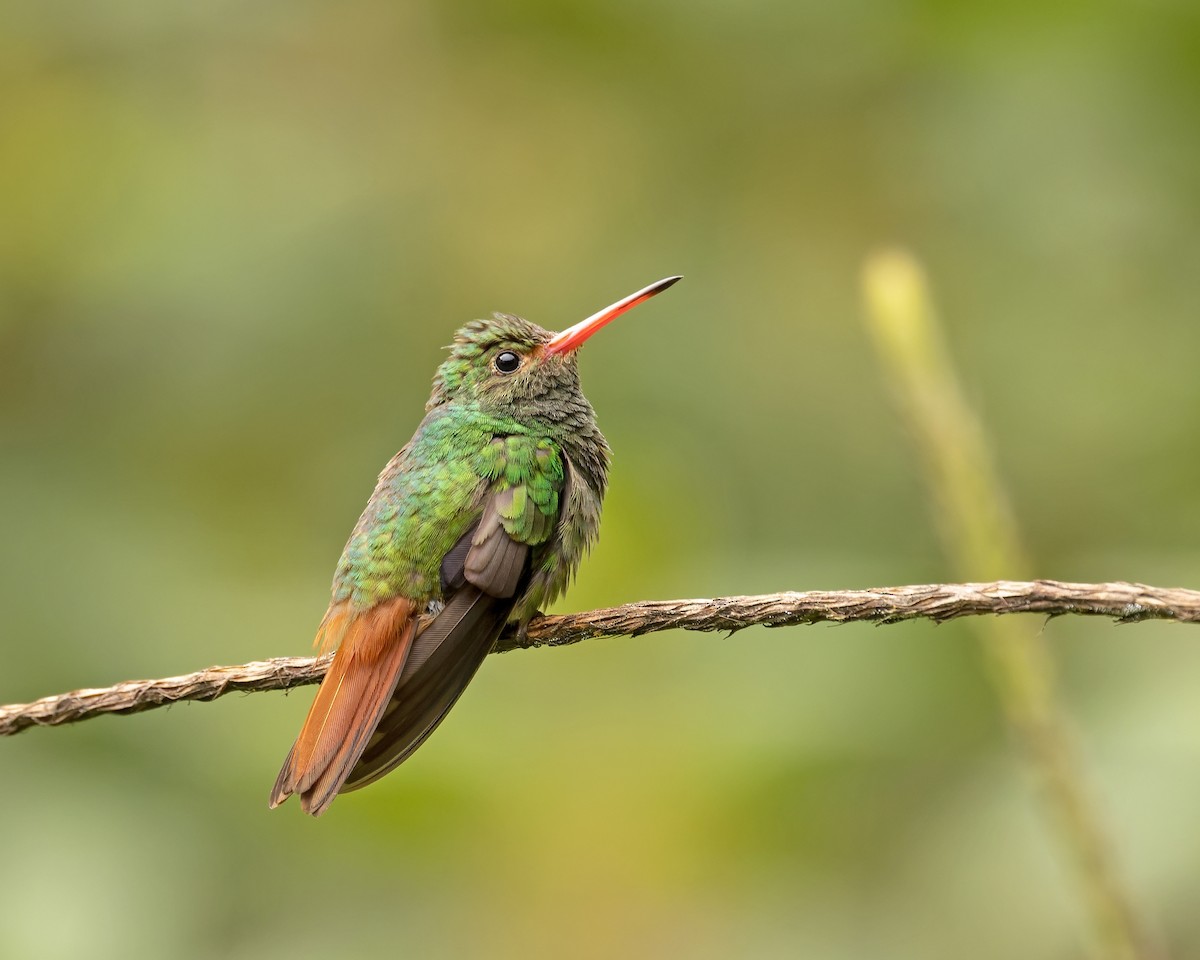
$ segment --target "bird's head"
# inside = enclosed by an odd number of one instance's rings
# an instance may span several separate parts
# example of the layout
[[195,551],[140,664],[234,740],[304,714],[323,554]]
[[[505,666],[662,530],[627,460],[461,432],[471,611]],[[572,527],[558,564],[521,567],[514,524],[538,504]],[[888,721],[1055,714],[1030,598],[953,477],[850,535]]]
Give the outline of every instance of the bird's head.
[[576,351],[591,335],[618,316],[676,283],[681,277],[668,277],[620,300],[558,334],[519,317],[498,312],[489,319],[473,320],[457,332],[448,357],[438,369],[427,410],[450,402],[474,405],[487,412],[509,415],[556,398],[579,395],[579,386]]

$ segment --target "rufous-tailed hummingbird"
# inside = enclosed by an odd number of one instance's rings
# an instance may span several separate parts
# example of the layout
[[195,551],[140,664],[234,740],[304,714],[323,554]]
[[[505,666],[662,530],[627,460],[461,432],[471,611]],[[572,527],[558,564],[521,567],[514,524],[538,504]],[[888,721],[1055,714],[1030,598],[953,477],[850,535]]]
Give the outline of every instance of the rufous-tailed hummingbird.
[[596,538],[609,463],[609,447],[580,388],[575,351],[600,327],[680,280],[672,276],[636,292],[557,335],[519,317],[501,314],[463,326],[436,374],[424,418],[412,439],[385,467],[337,565],[329,607],[317,631],[317,647],[337,651],[271,794],[272,808],[297,793],[304,811],[319,816],[338,794],[373,783],[408,758],[436,728],[468,684],[508,622],[523,630],[537,610],[564,591],[584,553]]

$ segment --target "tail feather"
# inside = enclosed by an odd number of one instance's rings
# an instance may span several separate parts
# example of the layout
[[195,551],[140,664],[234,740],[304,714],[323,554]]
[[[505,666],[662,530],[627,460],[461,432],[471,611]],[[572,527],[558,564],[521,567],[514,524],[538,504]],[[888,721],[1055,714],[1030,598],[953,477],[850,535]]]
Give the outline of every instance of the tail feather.
[[341,641],[338,650],[296,741],[283,766],[272,791],[270,805],[274,808],[292,794],[300,794],[302,809],[317,816],[328,807],[367,746],[399,680],[410,649],[417,621],[413,602],[397,597],[362,612],[352,611],[346,603],[333,605],[323,622],[318,637],[324,643]]

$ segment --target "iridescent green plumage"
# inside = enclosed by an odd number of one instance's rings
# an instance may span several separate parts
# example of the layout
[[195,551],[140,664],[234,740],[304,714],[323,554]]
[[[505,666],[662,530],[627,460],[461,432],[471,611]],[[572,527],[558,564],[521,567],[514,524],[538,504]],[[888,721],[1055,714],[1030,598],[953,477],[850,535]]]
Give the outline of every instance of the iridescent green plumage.
[[506,622],[516,621],[522,630],[537,609],[560,595],[597,533],[610,452],[579,385],[575,350],[595,329],[676,281],[674,277],[644,289],[557,335],[506,313],[463,326],[436,376],[426,415],[410,442],[387,465],[343,552],[334,577],[331,603],[317,634],[319,645],[338,649],[302,729],[278,777],[270,799],[273,807],[295,792],[308,813],[323,813],[337,793],[370,783],[406,760],[440,723],[488,653]]
[[[440,599],[439,570],[443,557],[480,517],[486,497],[512,489],[514,496],[503,517],[503,528],[515,540],[534,548],[528,596],[517,605],[516,616],[524,620],[563,591],[581,556],[596,535],[609,462],[608,446],[595,424],[593,410],[580,391],[574,354],[540,362],[535,352],[552,338],[549,332],[520,318],[499,314],[489,321],[474,321],[459,331],[449,357],[438,370],[427,414],[412,440],[386,467],[338,565],[333,587],[333,602],[346,600],[363,609],[397,594],[423,601]],[[525,369],[509,375],[496,373],[491,359],[507,350],[525,357]]]

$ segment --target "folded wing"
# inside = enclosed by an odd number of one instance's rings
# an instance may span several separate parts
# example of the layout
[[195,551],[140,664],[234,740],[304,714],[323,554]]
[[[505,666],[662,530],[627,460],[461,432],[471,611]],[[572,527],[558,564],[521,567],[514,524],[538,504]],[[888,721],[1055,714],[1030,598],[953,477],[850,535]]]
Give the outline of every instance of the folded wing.
[[437,727],[474,676],[495,643],[514,606],[515,599],[529,575],[531,546],[513,538],[505,528],[506,513],[511,515],[518,488],[509,488],[490,495],[480,520],[447,555],[441,567],[446,604],[417,637],[390,702],[384,711],[372,738],[346,780],[342,791],[354,790],[378,779],[407,759]]

